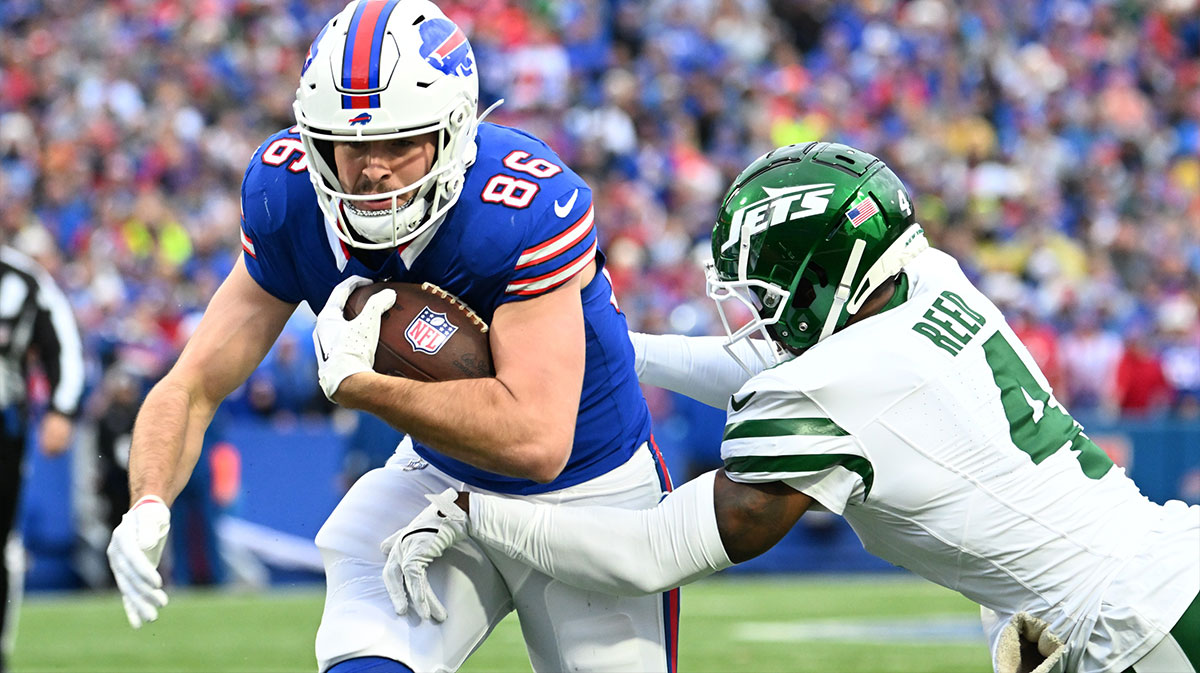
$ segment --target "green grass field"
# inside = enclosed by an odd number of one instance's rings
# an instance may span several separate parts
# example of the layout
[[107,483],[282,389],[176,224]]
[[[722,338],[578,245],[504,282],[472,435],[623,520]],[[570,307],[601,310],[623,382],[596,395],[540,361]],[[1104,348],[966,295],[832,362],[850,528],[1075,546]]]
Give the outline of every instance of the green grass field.
[[[777,671],[835,673],[962,673],[991,671],[989,659],[978,624],[978,607],[956,594],[909,576],[712,577],[683,589],[679,668],[680,672]],[[18,673],[68,672],[157,673],[168,671],[262,673],[315,670],[311,642],[319,620],[323,592],[313,589],[253,594],[175,591],[161,619],[137,632],[128,628],[117,595],[77,594],[29,597],[23,606],[12,669]],[[470,673],[531,671],[516,621],[510,615],[462,669]]]

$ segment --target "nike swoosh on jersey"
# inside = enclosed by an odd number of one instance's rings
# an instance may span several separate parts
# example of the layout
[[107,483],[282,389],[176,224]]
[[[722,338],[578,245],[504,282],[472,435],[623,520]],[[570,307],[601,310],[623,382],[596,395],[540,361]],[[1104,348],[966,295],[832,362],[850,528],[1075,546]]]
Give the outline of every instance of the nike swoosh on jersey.
[[560,205],[557,200],[554,203],[554,208],[556,215],[560,218],[564,218],[569,215],[574,205],[578,195],[578,189],[575,189],[566,204]]
[[757,391],[753,391],[740,400],[738,400],[735,396],[731,396],[730,401],[730,406],[734,412],[740,412],[752,398],[753,398]]

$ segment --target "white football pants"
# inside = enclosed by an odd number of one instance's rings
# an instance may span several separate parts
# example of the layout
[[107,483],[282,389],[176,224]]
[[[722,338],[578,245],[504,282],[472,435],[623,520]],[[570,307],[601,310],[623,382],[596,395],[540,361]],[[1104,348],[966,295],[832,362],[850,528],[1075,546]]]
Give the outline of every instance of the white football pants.
[[[325,565],[327,593],[323,617],[315,642],[319,671],[346,659],[377,655],[400,661],[419,673],[457,670],[509,611],[517,610],[533,671],[617,671],[674,672],[678,611],[678,590],[659,595],[631,598],[589,592],[562,583],[465,539],[429,567],[429,582],[448,612],[442,624],[395,614],[381,577],[385,557],[379,547],[384,539],[403,526],[428,505],[425,494],[453,489],[491,493],[469,487],[418,458],[407,438],[384,467],[368,472],[351,488],[315,537]],[[655,506],[664,492],[653,449],[643,444],[627,463],[597,478],[563,490],[531,496],[516,496],[540,503],[648,508]]]

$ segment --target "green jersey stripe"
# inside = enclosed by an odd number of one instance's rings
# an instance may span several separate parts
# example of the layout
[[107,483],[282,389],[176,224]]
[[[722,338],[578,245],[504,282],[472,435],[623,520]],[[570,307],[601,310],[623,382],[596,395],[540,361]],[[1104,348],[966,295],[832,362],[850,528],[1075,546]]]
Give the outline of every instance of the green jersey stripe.
[[818,472],[832,467],[839,466],[859,474],[863,482],[865,491],[864,498],[869,494],[873,484],[874,473],[872,464],[864,457],[847,454],[825,454],[819,455],[749,456],[731,457],[724,462],[724,469],[730,473],[809,473]]
[[765,437],[802,436],[845,436],[850,434],[828,418],[788,418],[786,419],[769,419],[749,420],[730,423],[725,428],[723,440]]

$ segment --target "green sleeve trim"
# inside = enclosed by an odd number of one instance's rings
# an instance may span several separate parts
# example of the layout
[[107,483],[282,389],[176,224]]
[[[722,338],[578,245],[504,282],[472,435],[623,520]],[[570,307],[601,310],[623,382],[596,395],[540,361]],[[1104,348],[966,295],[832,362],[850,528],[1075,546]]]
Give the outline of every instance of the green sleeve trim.
[[747,438],[797,436],[845,436],[850,434],[831,420],[826,418],[792,418],[788,419],[764,419],[741,421],[728,424],[725,428],[723,440]]
[[727,459],[723,465],[727,473],[813,473],[839,466],[858,474],[863,482],[865,491],[864,498],[869,494],[873,485],[874,471],[870,461],[863,457],[849,454],[824,454],[818,455],[752,456],[738,456]]

